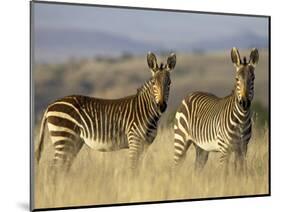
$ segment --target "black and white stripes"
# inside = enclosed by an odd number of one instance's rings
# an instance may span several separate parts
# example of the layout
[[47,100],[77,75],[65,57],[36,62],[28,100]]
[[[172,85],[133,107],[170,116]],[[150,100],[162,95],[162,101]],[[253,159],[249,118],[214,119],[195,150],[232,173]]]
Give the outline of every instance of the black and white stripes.
[[200,92],[195,92],[188,95],[182,102],[176,113],[174,128],[174,161],[176,165],[183,159],[189,146],[193,143],[196,149],[196,167],[203,168],[207,161],[209,152],[216,151],[221,153],[220,160],[228,162],[230,152],[235,152],[236,158],[236,163],[240,162],[242,169],[247,150],[247,145],[251,136],[251,114],[250,107],[254,92],[254,70],[258,60],[258,49],[253,49],[248,63],[245,57],[242,62],[237,48],[233,48],[231,52],[232,60],[236,68],[236,84],[232,93],[228,96],[221,98],[216,97],[212,94]]
[[47,124],[54,147],[54,163],[68,169],[84,143],[94,150],[101,151],[113,151],[125,148],[129,148],[130,165],[133,169],[137,164],[138,159],[144,147],[152,143],[156,135],[158,121],[161,115],[166,110],[169,93],[170,81],[170,71],[175,67],[176,59],[175,54],[171,54],[167,61],[167,64],[158,66],[156,57],[153,53],[149,53],[147,57],[148,64],[153,76],[138,90],[137,94],[120,99],[110,100],[77,95],[68,96],[58,100],[49,105],[43,117],[39,141],[39,147],[36,153],[37,159],[39,162],[43,146],[43,141],[45,124]]

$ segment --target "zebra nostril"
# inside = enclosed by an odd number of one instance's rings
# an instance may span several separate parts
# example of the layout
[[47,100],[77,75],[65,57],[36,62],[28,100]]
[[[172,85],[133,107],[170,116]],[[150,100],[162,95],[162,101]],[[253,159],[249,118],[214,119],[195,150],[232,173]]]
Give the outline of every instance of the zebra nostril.
[[246,98],[241,98],[243,99],[239,100],[239,104],[245,111],[248,107],[249,109],[249,107],[251,104],[250,100],[249,100]]
[[166,108],[167,108],[167,104],[164,102],[160,105],[160,109],[161,113],[165,112]]
[[245,102],[244,108],[246,109],[250,107],[251,103],[252,102],[248,99],[246,99]]
[[243,100],[241,100],[243,99],[239,100],[239,105],[243,107]]
[[242,101],[242,105],[244,109],[247,108],[247,101]]

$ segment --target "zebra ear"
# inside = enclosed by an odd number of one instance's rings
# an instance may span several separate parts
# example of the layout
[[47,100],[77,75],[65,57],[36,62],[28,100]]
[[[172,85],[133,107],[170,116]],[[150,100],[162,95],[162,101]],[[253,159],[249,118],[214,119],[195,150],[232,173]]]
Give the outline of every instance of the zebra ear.
[[169,70],[171,70],[175,68],[176,62],[176,54],[175,53],[171,53],[167,60],[167,66]]
[[239,66],[241,64],[241,60],[239,52],[237,48],[233,47],[231,51],[231,56],[232,62],[233,62],[235,66]]
[[157,60],[155,54],[151,52],[148,52],[147,57],[147,62],[150,69],[153,73],[155,73],[157,69],[158,65],[157,64]]
[[250,64],[252,64],[253,66],[257,66],[255,65],[257,64],[259,60],[259,56],[258,49],[254,48],[255,49],[252,49],[250,56],[250,62],[249,60]]

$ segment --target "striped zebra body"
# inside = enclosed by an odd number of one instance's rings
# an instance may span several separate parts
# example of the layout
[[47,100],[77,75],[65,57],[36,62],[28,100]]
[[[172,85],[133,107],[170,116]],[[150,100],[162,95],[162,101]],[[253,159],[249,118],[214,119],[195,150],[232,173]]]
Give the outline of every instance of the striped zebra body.
[[[111,151],[128,146],[124,137],[126,128],[131,117],[128,119],[122,118],[122,114],[128,113],[132,108],[134,98],[130,97],[120,100],[118,104],[117,100],[110,102],[110,101],[82,96],[69,96],[55,102],[48,108],[47,116],[48,122],[48,128],[53,138],[57,137],[51,132],[64,132],[62,133],[55,133],[59,136],[65,134],[67,130],[71,134],[81,138],[91,149],[102,151]],[[68,137],[69,133],[65,136]],[[128,114],[129,117],[132,114]],[[69,126],[71,122],[72,126]],[[62,125],[64,125],[62,129]]]
[[[43,141],[45,124],[47,124],[55,151],[54,152],[54,163],[61,165],[69,169],[74,159],[84,144],[94,150],[106,152],[129,148],[130,167],[135,168],[140,155],[147,146],[152,143],[157,133],[157,125],[161,115],[166,109],[169,91],[170,77],[168,70],[159,69],[159,72],[148,81],[138,90],[138,94],[119,99],[102,99],[78,95],[68,96],[58,100],[49,105],[44,115],[41,127],[39,146],[36,156],[39,162],[43,146]],[[161,82],[158,87],[155,83],[157,80]],[[159,97],[159,93],[163,92],[163,95]],[[156,88],[160,88],[158,92]]]
[[[244,58],[244,62],[237,65],[236,85],[232,93],[228,96],[221,98],[209,93],[199,92],[190,93],[182,102],[177,111],[175,116],[174,131],[174,162],[177,164],[184,159],[186,152],[193,142],[196,150],[196,158],[195,167],[202,170],[208,159],[209,152],[220,152],[221,156],[219,161],[228,163],[229,159],[230,153],[235,152],[235,166],[240,168],[240,170],[244,169],[244,163],[246,155],[248,143],[251,137],[252,126],[251,119],[251,111],[250,107],[253,96],[254,88],[254,66],[257,62],[256,58],[258,54],[256,48],[253,54],[249,63]],[[232,54],[236,53],[240,60],[238,49],[233,49]],[[255,63],[251,62],[255,59]]]
[[[46,115],[47,124],[55,150],[55,160],[63,159],[65,154],[69,154],[68,159],[70,160],[77,154],[84,143],[94,150],[101,151],[114,151],[129,147],[128,141],[140,140],[145,143],[136,145],[143,145],[152,143],[156,135],[157,123],[161,114],[156,104],[151,97],[152,93],[151,88],[151,83],[149,80],[139,91],[137,95],[127,97],[122,99],[114,100],[107,100],[94,98],[83,96],[69,96],[56,101],[48,107]],[[72,151],[66,151],[68,149]]]
[[236,98],[233,94],[223,98],[219,98],[211,94],[199,92],[189,94],[183,101],[176,114],[176,119],[174,127],[175,133],[175,157],[174,159],[177,163],[187,146],[192,142],[198,147],[208,152],[220,152],[222,155],[221,159],[223,159],[232,151],[236,151],[248,143],[251,136],[251,114],[250,110],[244,111],[239,106]]

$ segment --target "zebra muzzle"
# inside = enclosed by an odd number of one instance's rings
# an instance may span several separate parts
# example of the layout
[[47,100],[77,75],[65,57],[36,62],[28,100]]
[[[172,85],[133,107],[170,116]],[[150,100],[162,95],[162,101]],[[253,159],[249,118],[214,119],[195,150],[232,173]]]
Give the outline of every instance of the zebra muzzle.
[[159,105],[159,110],[160,108],[161,113],[165,112],[165,111],[167,107],[167,103],[165,102],[163,102],[163,103]]
[[243,98],[245,99],[241,99],[239,102],[239,105],[245,110],[249,108],[251,104],[251,101],[246,98]]

